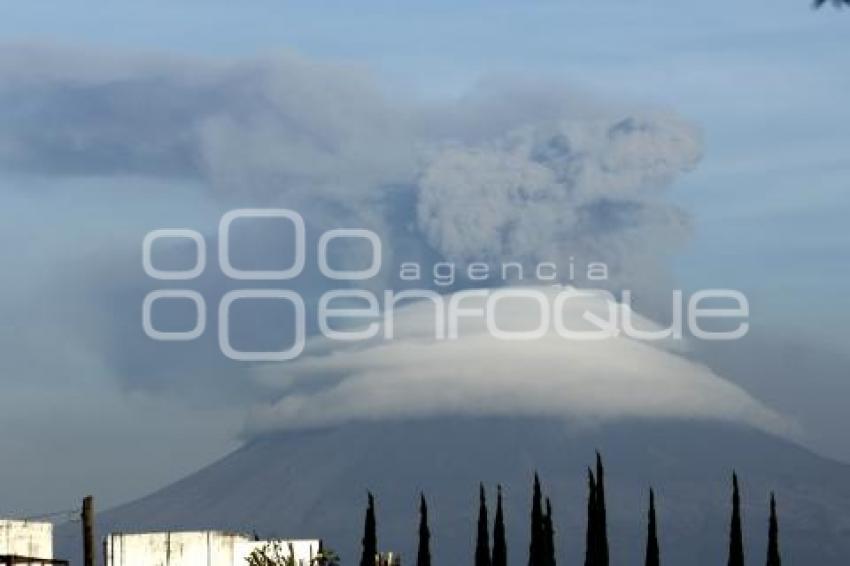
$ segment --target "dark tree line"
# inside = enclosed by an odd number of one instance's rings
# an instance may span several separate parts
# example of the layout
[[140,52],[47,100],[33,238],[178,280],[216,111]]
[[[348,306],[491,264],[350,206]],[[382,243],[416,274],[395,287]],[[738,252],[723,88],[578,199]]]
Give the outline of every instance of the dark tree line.
[[607,518],[604,481],[604,469],[601,457],[597,452],[596,461],[596,471],[594,476],[594,470],[588,469],[588,492],[585,566],[609,566],[609,552],[607,532]]
[[417,566],[431,566],[430,545],[430,532],[428,524],[427,504],[423,493],[420,497],[420,514],[419,541],[417,557]]
[[535,473],[533,486],[531,520],[531,535],[529,549],[529,566],[556,566],[555,535],[551,501],[547,496],[545,500],[545,508],[539,475]]
[[772,492],[770,503],[769,536],[768,545],[767,566],[781,566],[781,559],[779,550],[778,535],[778,520],[776,510],[776,503],[774,494]]
[[[601,456],[597,453],[595,468],[588,468],[587,518],[585,548],[585,566],[609,566],[609,552],[605,484],[605,472]],[[530,541],[528,549],[528,566],[556,566],[556,551],[554,522],[551,499],[544,497],[539,475],[534,473],[530,519]],[[475,566],[507,566],[507,547],[501,485],[497,489],[497,500],[491,548],[486,492],[482,483],[479,487],[479,503],[474,562]],[[744,543],[740,502],[740,489],[737,473],[732,474],[732,505],[727,566],[744,566]],[[374,496],[369,492],[364,525],[360,566],[375,566],[378,555]],[[647,531],[645,551],[645,566],[661,566],[655,491],[650,488],[647,517]],[[428,520],[428,509],[425,495],[420,494],[419,540],[416,566],[431,566],[431,536]],[[781,566],[777,512],[775,496],[771,494],[768,544],[766,566]]]
[[645,562],[645,566],[660,566],[660,553],[657,532],[657,527],[655,509],[655,501],[654,490],[650,489],[649,502],[648,523]]
[[374,566],[378,552],[377,547],[377,542],[376,519],[373,494],[369,491],[368,496],[368,504],[364,524],[364,534],[362,540],[362,553],[360,562],[361,566]]
[[744,566],[744,560],[743,537],[740,510],[740,498],[737,474],[733,473],[732,518],[731,516],[729,549],[727,566]]
[[493,543],[492,562],[492,566],[507,566],[507,549],[502,502],[502,495],[501,486],[497,487],[497,507],[494,525]]
[[475,559],[475,566],[491,566],[491,558],[489,542],[488,523],[488,513],[486,503],[486,496],[483,484],[481,484],[479,491],[479,510]]

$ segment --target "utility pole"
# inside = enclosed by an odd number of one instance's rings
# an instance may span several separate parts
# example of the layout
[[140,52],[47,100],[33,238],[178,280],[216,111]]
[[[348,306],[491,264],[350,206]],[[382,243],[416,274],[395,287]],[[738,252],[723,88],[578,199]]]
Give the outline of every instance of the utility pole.
[[83,499],[83,503],[81,516],[82,520],[82,529],[84,553],[84,566],[95,566],[94,533],[94,514],[93,497],[89,495]]

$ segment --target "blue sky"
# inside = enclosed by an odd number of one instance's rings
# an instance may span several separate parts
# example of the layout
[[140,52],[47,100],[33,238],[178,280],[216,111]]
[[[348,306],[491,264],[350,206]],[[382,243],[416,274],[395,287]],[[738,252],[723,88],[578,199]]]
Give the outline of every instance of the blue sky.
[[[752,304],[752,322],[767,338],[776,335],[844,352],[842,327],[850,318],[850,302],[842,297],[850,271],[850,155],[850,75],[846,56],[849,40],[850,10],[811,10],[806,0],[686,2],[668,0],[560,1],[281,2],[164,1],[104,3],[55,1],[5,3],[0,21],[0,42],[91,48],[108,53],[148,52],[220,59],[292,51],[314,59],[352,62],[374,75],[390,97],[434,100],[460,96],[489,77],[551,80],[593,98],[672,109],[702,130],[705,155],[695,171],[676,180],[672,198],[694,217],[694,236],[673,260],[677,283],[685,288],[728,287],[746,290]],[[136,180],[146,191],[114,198],[105,179],[42,179],[4,174],[0,177],[0,258],[13,263],[4,289],[22,290],[51,275],[41,263],[76,242],[77,259],[108,253],[108,244],[140,242],[144,232],[159,225],[184,224],[207,228],[216,222],[217,207],[198,204],[197,187],[186,184],[178,194],[152,180]],[[124,453],[128,465],[156,459],[165,464],[130,475],[119,467],[99,471],[122,479],[100,483],[107,503],[127,499],[201,465],[233,445],[240,416],[217,413],[212,420],[204,407],[194,413],[137,399],[124,412],[130,420],[157,414],[163,423],[144,428],[125,423],[118,430],[149,451],[139,461]],[[36,499],[20,497],[9,505],[32,513],[67,500],[68,494],[87,485],[84,468],[64,486],[47,489]],[[45,432],[44,445],[64,446],[82,430],[97,442],[110,440],[80,413],[69,413],[66,435]],[[819,423],[817,447],[850,458],[837,447],[840,426]],[[23,442],[0,447],[19,450],[24,461],[36,466],[44,448]],[[4,412],[0,425],[16,426],[27,419],[27,406]],[[75,383],[62,393],[86,407],[85,383]],[[35,398],[43,379],[33,370],[31,391],[18,382],[23,399]],[[176,422],[188,444],[161,441]],[[114,407],[108,416],[118,418],[122,411]],[[124,394],[116,385],[111,400]],[[12,481],[26,481],[21,472]]]

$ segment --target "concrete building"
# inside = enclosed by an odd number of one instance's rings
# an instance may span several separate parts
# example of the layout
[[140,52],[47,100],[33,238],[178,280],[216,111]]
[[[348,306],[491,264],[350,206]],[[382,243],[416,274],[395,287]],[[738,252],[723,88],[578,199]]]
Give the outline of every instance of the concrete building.
[[[192,531],[188,532],[131,533],[113,533],[106,536],[104,542],[104,566],[247,566],[247,557],[256,549],[267,544],[271,541],[257,541],[248,535],[218,531]],[[320,540],[279,541],[285,549],[292,545],[297,566],[311,566],[311,561],[319,552]]]
[[17,520],[0,519],[0,566],[23,565],[60,564],[68,564],[64,561],[53,559],[53,527],[52,523]]

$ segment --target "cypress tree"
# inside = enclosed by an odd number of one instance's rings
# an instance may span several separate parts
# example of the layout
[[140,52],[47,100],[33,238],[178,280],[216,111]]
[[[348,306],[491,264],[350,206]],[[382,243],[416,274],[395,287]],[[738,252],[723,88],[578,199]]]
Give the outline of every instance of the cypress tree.
[[360,566],[375,566],[377,553],[376,523],[373,494],[369,491],[368,496],[368,505],[365,517],[364,526],[364,534],[362,540],[362,554],[360,562]]
[[477,539],[475,555],[475,566],[491,566],[490,557],[488,522],[488,516],[484,486],[481,483],[479,493],[479,510],[477,534]]
[[776,504],[774,494],[771,492],[770,509],[769,536],[767,557],[766,566],[781,566],[781,559],[779,550],[778,535],[778,520],[776,510]]
[[417,559],[417,566],[431,566],[430,545],[430,532],[428,524],[428,515],[427,504],[423,494],[420,495],[420,513],[419,536]]
[[552,508],[550,499],[547,496],[546,501],[546,512],[544,518],[544,538],[543,542],[544,550],[544,566],[556,566],[556,558],[554,538],[554,529],[552,513]]
[[657,529],[654,491],[650,488],[650,495],[648,517],[648,526],[646,550],[645,566],[659,566],[660,562],[660,554],[657,536]]
[[502,504],[502,493],[501,486],[497,487],[497,505],[493,533],[492,566],[507,566],[507,555],[505,529]]
[[740,508],[740,498],[737,474],[733,472],[733,497],[732,504],[733,506],[730,527],[730,538],[729,545],[728,566],[744,566],[744,555]]
[[543,555],[543,527],[544,521],[542,507],[542,493],[538,474],[535,472],[534,479],[533,496],[531,516],[531,538],[529,548],[529,566],[545,566]]
[[597,504],[596,499],[597,495],[596,488],[596,483],[593,472],[589,467],[588,470],[588,491],[586,543],[585,566],[598,566],[597,553],[596,528],[597,521],[596,518]]
[[606,504],[604,482],[604,470],[600,453],[596,453],[596,525],[595,529],[597,545],[597,552],[596,557],[598,566],[609,566],[609,549],[607,533],[607,519]]

